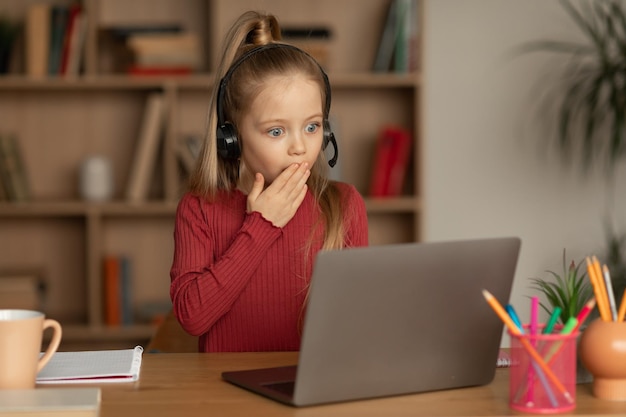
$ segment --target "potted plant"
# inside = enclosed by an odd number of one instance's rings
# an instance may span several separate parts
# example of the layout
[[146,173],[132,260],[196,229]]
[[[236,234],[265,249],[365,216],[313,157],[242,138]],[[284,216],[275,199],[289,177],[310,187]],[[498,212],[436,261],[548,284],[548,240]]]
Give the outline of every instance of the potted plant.
[[561,0],[561,5],[585,37],[585,41],[579,42],[568,40],[542,40],[525,43],[521,49],[523,53],[534,51],[554,52],[567,55],[567,64],[561,78],[562,84],[555,88],[559,100],[557,121],[558,125],[558,146],[565,161],[573,162],[579,160],[585,173],[595,161],[607,169],[605,173],[610,177],[614,170],[616,162],[626,154],[626,11],[622,2],[618,0],[580,2],[576,8],[569,0]]
[[[569,317],[576,317],[585,304],[594,296],[593,289],[587,277],[586,268],[581,271],[582,261],[577,264],[572,260],[568,266],[566,258],[566,250],[563,249],[562,272],[559,274],[550,270],[546,271],[554,279],[535,278],[531,278],[532,284],[532,288],[542,293],[545,297],[548,304],[540,302],[541,307],[549,313],[550,315],[556,306],[561,308],[561,313],[559,317],[560,324],[565,324]],[[579,358],[577,358],[577,383],[591,382],[592,376],[582,364]],[[582,332],[586,326],[592,319],[589,317],[584,324],[583,322],[578,330]]]
[[550,315],[556,306],[562,309],[559,319],[562,324],[565,324],[569,317],[576,317],[578,313],[593,295],[593,289],[589,281],[586,277],[586,270],[580,271],[582,260],[577,264],[572,260],[568,267],[566,259],[566,249],[563,250],[562,270],[561,274],[548,270],[547,272],[554,279],[534,278],[529,278],[532,282],[531,288],[540,291],[545,297],[548,303],[540,302],[541,307]]

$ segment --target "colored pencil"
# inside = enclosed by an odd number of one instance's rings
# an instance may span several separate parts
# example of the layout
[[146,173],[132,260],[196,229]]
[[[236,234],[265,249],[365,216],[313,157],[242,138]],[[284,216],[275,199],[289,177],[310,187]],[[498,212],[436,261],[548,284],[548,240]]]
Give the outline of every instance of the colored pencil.
[[546,325],[543,330],[543,334],[550,334],[554,328],[559,317],[562,311],[561,307],[555,306],[557,307],[554,307],[553,311]]
[[523,325],[513,306],[510,304],[506,304],[505,308],[507,312],[516,325],[522,332],[523,334],[524,330]]
[[596,300],[595,298],[591,298],[583,307],[580,311],[576,318],[577,318],[577,326],[575,330],[573,331],[577,331],[587,318],[593,309],[596,304]]
[[603,321],[610,321],[610,315],[608,311],[604,296],[605,294],[601,285],[602,280],[600,280],[596,273],[596,270],[589,257],[586,257],[587,269],[590,280],[596,297],[598,310]]
[[626,290],[625,288],[620,305],[620,309],[619,309],[617,321],[620,322],[624,321],[624,318],[626,314]]
[[[538,332],[539,316],[539,299],[536,295],[531,297],[530,315],[529,332],[531,336],[535,336]],[[529,367],[527,375],[527,387],[526,398],[527,404],[534,404],[534,386],[533,382],[535,377],[534,367]],[[536,339],[532,339],[532,346],[537,348]]]
[[617,321],[617,311],[614,294],[612,286],[610,274],[607,266],[603,265],[602,269],[604,281],[605,286],[608,299],[608,302],[612,319],[612,321]]
[[[561,330],[560,335],[566,335],[570,334],[575,331],[578,327],[578,319],[574,317],[570,317],[564,326]],[[549,364],[557,355],[557,354],[562,348],[564,344],[564,341],[560,341],[553,344],[550,350],[544,357],[544,360]]]

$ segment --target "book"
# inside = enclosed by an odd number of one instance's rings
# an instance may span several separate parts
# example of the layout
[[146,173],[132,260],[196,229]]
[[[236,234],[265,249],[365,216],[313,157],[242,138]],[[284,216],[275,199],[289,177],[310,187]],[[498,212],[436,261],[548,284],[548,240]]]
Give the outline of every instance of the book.
[[107,326],[115,326],[120,325],[122,321],[121,312],[121,304],[120,293],[121,289],[120,274],[121,268],[119,259],[115,256],[111,255],[105,257],[103,263],[103,289],[104,321]]
[[30,199],[30,190],[24,161],[20,145],[16,136],[11,134],[6,135],[0,135],[0,181],[2,181],[5,192],[9,201],[26,201]]
[[69,15],[69,8],[64,5],[53,5],[51,10],[50,33],[50,42],[48,60],[48,75],[60,75],[64,41]]
[[188,75],[192,73],[192,69],[187,66],[146,66],[132,65],[127,68],[127,74],[134,76],[175,76]]
[[410,152],[412,143],[410,134],[407,130],[400,128],[389,129],[394,138],[394,144],[392,151],[389,176],[386,195],[394,196],[398,196],[402,194],[403,189],[406,178],[407,169],[410,158]]
[[188,73],[197,70],[201,67],[202,57],[199,38],[196,34],[187,32],[179,33],[149,33],[133,34],[127,37],[126,44],[133,55],[133,62],[128,71],[136,75],[147,75],[160,69],[166,75],[173,72],[180,73]]
[[397,14],[402,16],[399,21],[398,34],[395,45],[394,60],[394,71],[398,73],[405,73],[417,70],[419,63],[418,57],[419,19],[419,6],[416,0],[396,0],[396,4],[399,9]]
[[51,8],[50,4],[40,2],[28,6],[25,21],[25,41],[26,75],[33,77],[43,77],[47,75],[50,38],[50,22]]
[[395,5],[397,9],[398,22],[397,29],[397,33],[395,45],[394,58],[394,63],[393,68],[396,73],[404,73],[408,72],[409,66],[409,48],[411,28],[411,21],[412,17],[411,10],[411,6],[412,0],[395,0]]
[[37,374],[36,384],[69,384],[92,383],[114,383],[133,382],[139,380],[143,353],[143,346],[137,346],[131,349],[56,352],[45,367]]
[[183,27],[179,24],[171,23],[173,24],[167,24],[162,24],[129,25],[117,25],[111,26],[106,29],[113,37],[123,41],[126,41],[130,36],[138,34],[173,33],[179,33],[183,31]]
[[0,417],[40,417],[64,416],[73,417],[95,417],[99,415],[101,400],[101,389],[94,387],[84,387],[78,388],[70,387],[40,388],[21,390],[0,390]]
[[389,197],[401,195],[406,176],[408,164],[410,158],[411,138],[409,132],[403,128],[392,126],[386,126],[381,131],[375,145],[369,192],[369,195],[373,197]]
[[87,28],[87,17],[80,4],[75,4],[71,6],[71,12],[72,22],[66,33],[67,48],[64,52],[63,61],[61,71],[62,75],[67,76],[76,76],[79,74],[82,60]]
[[79,3],[72,3],[68,9],[68,15],[63,36],[59,69],[59,74],[66,74],[68,67],[69,57],[71,48],[72,38],[76,37],[77,29],[77,25],[81,11],[81,7]]
[[11,19],[6,16],[0,16],[0,75],[7,74],[13,70],[15,58],[17,50],[17,42],[22,36],[22,22],[14,19]]
[[140,202],[144,201],[148,198],[148,194],[150,182],[156,162],[159,145],[162,133],[165,114],[165,99],[162,93],[152,93],[148,95],[142,123],[140,128],[126,191],[126,197],[129,202]]
[[126,325],[130,325],[134,322],[132,288],[132,267],[130,258],[126,256],[121,256],[119,259],[119,277],[120,283],[119,287],[120,295],[120,308],[121,324]]
[[408,69],[410,72],[417,71],[421,64],[419,57],[420,53],[419,49],[420,27],[420,5],[418,0],[412,0],[410,5],[409,18],[409,23],[410,27],[408,33],[409,40],[407,44],[408,52]]
[[186,52],[191,52],[199,56],[200,52],[200,43],[197,35],[189,32],[183,32],[179,33],[149,33],[133,34],[127,37],[126,42],[129,48],[137,53],[160,53],[164,54]]
[[398,32],[398,20],[396,4],[397,0],[391,2],[387,12],[387,17],[382,32],[373,67],[373,72],[385,72],[390,70]]
[[107,255],[103,261],[103,291],[104,321],[107,326],[129,325],[134,322],[134,313],[132,295],[132,271],[131,260],[126,256]]

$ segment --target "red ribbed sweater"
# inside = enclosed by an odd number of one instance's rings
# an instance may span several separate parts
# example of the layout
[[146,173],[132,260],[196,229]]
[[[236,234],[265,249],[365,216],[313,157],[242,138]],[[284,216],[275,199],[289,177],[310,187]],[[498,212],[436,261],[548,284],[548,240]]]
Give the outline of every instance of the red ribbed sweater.
[[[170,291],[174,312],[182,326],[188,333],[199,336],[199,351],[262,351],[299,350],[304,303],[314,260],[305,255],[305,247],[315,226],[319,211],[312,195],[308,193],[292,220],[282,228],[275,227],[257,212],[246,213],[246,195],[237,190],[229,193],[222,193],[216,202],[211,203],[190,194],[185,194],[178,205],[174,234],[175,249],[171,272],[171,286]],[[346,208],[344,220],[346,246],[366,246],[368,242],[367,218],[363,199],[352,185],[337,182]],[[312,249],[316,254],[321,248],[322,225],[318,225]]]

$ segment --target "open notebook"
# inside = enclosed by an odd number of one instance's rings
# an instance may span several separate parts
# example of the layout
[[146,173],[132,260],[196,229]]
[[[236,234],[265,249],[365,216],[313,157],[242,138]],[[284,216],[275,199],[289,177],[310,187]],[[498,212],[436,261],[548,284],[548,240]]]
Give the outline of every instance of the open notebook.
[[133,349],[106,350],[90,351],[56,352],[48,363],[37,375],[37,384],[98,383],[121,382],[131,382],[139,380],[143,351],[143,347],[137,346]]

